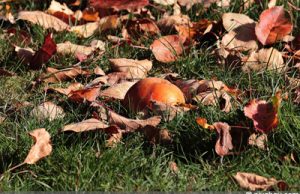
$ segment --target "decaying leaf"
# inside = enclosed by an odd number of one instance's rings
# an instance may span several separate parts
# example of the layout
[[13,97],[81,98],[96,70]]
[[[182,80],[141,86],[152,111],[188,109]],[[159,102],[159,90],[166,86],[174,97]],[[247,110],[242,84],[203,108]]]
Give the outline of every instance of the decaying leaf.
[[46,128],[39,128],[41,129],[36,129],[32,131],[29,133],[32,138],[34,139],[35,143],[31,148],[27,156],[24,161],[24,163],[29,164],[34,164],[42,158],[43,158],[49,155],[52,151],[52,147],[50,138],[51,138],[50,134],[44,129]]
[[136,60],[123,58],[119,58],[117,59],[111,59],[109,60],[111,64],[112,70],[115,72],[127,72],[128,74],[128,78],[133,79],[140,79],[145,78],[149,70],[150,71],[152,67],[152,62],[148,60]]
[[73,79],[79,75],[87,75],[91,74],[87,71],[81,69],[83,68],[77,66],[72,68],[61,70],[59,70],[54,68],[48,67],[45,74],[42,74],[40,79],[47,83],[55,83],[70,79]]
[[256,25],[255,30],[256,35],[259,41],[264,45],[268,45],[272,44],[281,39],[292,31],[293,27],[289,13],[284,10],[283,6],[275,6],[266,10],[261,13],[259,23]]
[[256,146],[261,149],[264,150],[267,148],[266,142],[267,144],[268,139],[266,134],[264,134],[258,135],[254,133],[251,135],[250,136],[248,140],[248,144],[251,145]]
[[104,123],[103,122],[93,118],[92,118],[90,119],[89,119],[82,121],[78,123],[69,124],[64,126],[61,131],[64,132],[68,131],[79,132],[83,132],[95,130],[99,129],[103,129],[110,127]]
[[178,57],[182,54],[183,54],[184,48],[184,41],[180,36],[176,35],[169,35],[160,38],[156,40],[151,44],[150,48],[152,51],[156,59],[161,62],[166,63],[172,62],[176,61]]
[[248,189],[252,191],[259,190],[268,190],[270,189],[278,183],[278,182],[280,182],[273,178],[268,178],[252,173],[241,172],[237,172],[236,175],[233,176],[234,178],[240,186],[241,187],[245,189]]
[[41,104],[32,110],[30,114],[34,117],[41,121],[47,119],[50,121],[51,121],[58,118],[62,118],[65,116],[64,109],[63,111],[62,107],[58,106],[52,102],[48,101]]
[[46,29],[52,28],[57,31],[64,31],[69,29],[70,27],[69,25],[54,16],[47,14],[41,11],[22,11],[18,13],[18,19],[21,20],[25,20],[31,22],[31,23],[39,25]]
[[140,8],[142,8],[147,5],[149,4],[148,0],[108,0],[110,1],[104,0],[89,0],[90,5],[96,9],[110,9],[112,8],[116,10],[132,10]]
[[254,99],[256,100],[251,100],[244,108],[244,115],[253,120],[254,125],[255,129],[261,132],[266,133],[270,132],[273,129],[277,127],[279,121],[278,120],[278,112],[281,101],[281,93],[279,92],[273,97],[272,102],[267,102],[264,100],[260,100]]
[[218,139],[215,145],[215,150],[218,155],[222,157],[226,155],[231,154],[230,150],[234,149],[233,148],[232,142],[232,138],[230,132],[231,127],[230,127],[227,123],[217,122],[213,124],[213,125],[218,133]]
[[281,52],[274,48],[262,48],[264,49],[260,49],[257,53],[256,51],[252,52],[247,60],[244,64],[242,68],[243,72],[256,71],[271,70],[275,70],[279,72],[282,72],[286,67]]
[[123,100],[126,94],[130,87],[131,87],[137,82],[135,81],[131,81],[133,82],[125,81],[127,82],[118,83],[120,84],[115,84],[104,90],[100,92],[100,96],[108,97],[116,99]]

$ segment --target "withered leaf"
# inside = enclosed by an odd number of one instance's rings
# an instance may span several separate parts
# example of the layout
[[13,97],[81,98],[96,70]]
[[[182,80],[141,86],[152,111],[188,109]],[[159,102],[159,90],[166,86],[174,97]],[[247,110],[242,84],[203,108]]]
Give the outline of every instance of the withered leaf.
[[278,182],[276,179],[272,178],[268,178],[252,173],[241,172],[237,172],[236,175],[233,176],[234,178],[242,188],[251,190],[252,191],[259,190],[257,189],[268,190],[272,188],[272,187],[278,183]]
[[217,122],[213,124],[213,125],[218,133],[218,139],[215,145],[215,150],[218,155],[222,157],[226,155],[230,154],[230,150],[234,149],[233,148],[232,142],[232,138],[230,132],[231,127],[226,123],[218,122]]
[[104,90],[100,92],[100,96],[108,97],[116,99],[122,100],[124,99],[126,94],[130,87],[131,87],[137,82],[135,81],[131,82],[127,81],[117,84],[115,84]]
[[21,20],[25,20],[31,22],[31,23],[39,25],[46,29],[52,28],[57,31],[64,31],[69,29],[70,28],[69,25],[54,16],[47,14],[41,11],[22,11],[18,13],[18,19]]
[[42,158],[43,158],[49,155],[52,151],[52,147],[50,138],[51,138],[50,134],[44,129],[46,128],[40,128],[32,131],[28,134],[34,139],[35,143],[31,148],[27,156],[24,161],[24,163],[29,164],[34,164]]
[[58,118],[62,118],[65,116],[64,109],[63,111],[62,107],[58,106],[52,102],[50,101],[49,101],[41,104],[33,109],[30,114],[34,117],[38,119],[38,120],[42,120],[47,119],[50,121],[51,121]]
[[90,5],[96,9],[110,9],[112,8],[116,10],[131,10],[141,8],[148,5],[149,4],[148,0],[108,0],[110,1],[102,0],[89,0]]
[[248,144],[251,145],[256,146],[261,149],[264,150],[267,148],[266,142],[267,144],[268,139],[266,134],[263,134],[259,135],[255,133],[254,133],[251,135],[250,136],[248,140]]
[[93,131],[91,130],[104,129],[110,127],[101,121],[93,118],[92,118],[90,119],[89,119],[82,121],[78,123],[69,124],[64,126],[61,131],[64,132],[69,131],[78,132]]
[[80,90],[71,91],[68,96],[70,100],[75,102],[80,103],[87,101],[91,102],[95,101],[97,97],[98,97],[100,93],[100,89],[99,86],[95,86],[95,87],[79,89]]

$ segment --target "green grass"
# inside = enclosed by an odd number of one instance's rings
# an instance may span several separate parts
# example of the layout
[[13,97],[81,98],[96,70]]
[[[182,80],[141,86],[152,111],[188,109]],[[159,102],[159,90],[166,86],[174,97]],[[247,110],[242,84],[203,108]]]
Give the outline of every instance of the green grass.
[[[292,101],[292,93],[284,79],[285,75],[269,72],[244,74],[238,67],[221,65],[213,53],[213,45],[205,46],[198,48],[192,48],[188,54],[171,64],[164,64],[157,62],[149,50],[137,49],[127,46],[111,48],[109,43],[103,57],[96,61],[89,60],[81,65],[91,68],[100,65],[105,70],[109,70],[109,64],[108,59],[120,57],[138,59],[152,59],[154,67],[148,75],[155,76],[170,70],[179,74],[186,79],[210,79],[216,77],[227,85],[236,87],[245,93],[241,102],[236,104],[230,113],[224,113],[217,107],[198,105],[199,109],[180,115],[170,122],[162,122],[159,127],[168,129],[173,136],[173,142],[169,145],[152,145],[144,139],[142,133],[127,134],[115,148],[105,148],[106,135],[100,132],[91,132],[78,134],[72,133],[61,134],[57,131],[68,123],[80,121],[92,117],[92,111],[87,104],[78,105],[70,102],[60,94],[44,94],[43,85],[31,90],[29,86],[43,71],[30,72],[14,54],[11,44],[14,38],[5,39],[0,38],[0,67],[17,73],[17,77],[0,77],[0,115],[6,115],[7,119],[0,126],[0,174],[4,173],[0,185],[0,191],[19,191],[38,190],[57,191],[61,190],[92,191],[209,191],[235,191],[241,189],[233,179],[232,175],[239,171],[256,173],[260,175],[286,181],[292,191],[300,190],[300,163],[283,160],[283,157],[292,153],[296,156],[300,157],[300,107]],[[217,137],[215,133],[202,128],[196,124],[195,117],[206,117],[209,123],[220,121],[235,125],[252,126],[252,122],[243,116],[243,107],[251,98],[258,98],[268,100],[279,89],[288,93],[289,99],[283,101],[279,116],[280,120],[279,126],[269,135],[268,150],[261,150],[255,147],[242,145],[237,151],[241,151],[240,154],[224,157],[223,163],[214,151],[214,145]],[[5,172],[10,168],[22,162],[26,156],[33,142],[28,134],[29,131],[44,127],[52,135],[53,154],[32,165],[26,165],[10,172]],[[40,121],[30,116],[32,106],[19,109],[15,108],[14,103],[28,101],[35,106],[46,100],[52,101],[63,107],[66,113],[66,117],[52,121]],[[193,21],[203,18],[219,20],[222,13],[232,11],[239,12],[239,3],[235,3],[231,8],[223,9],[213,6],[205,12],[201,6],[196,6],[188,12]],[[32,34],[32,43],[28,46],[36,50],[42,43],[44,35],[48,33],[39,26],[19,22],[17,28],[23,28]],[[104,34],[97,34],[87,39],[81,39],[70,33],[54,33],[54,39],[57,43],[67,41],[75,43],[88,45],[93,39],[104,39]],[[72,55],[67,57],[54,57],[45,65],[55,67],[66,67],[72,65],[76,61]],[[256,5],[243,12],[255,19],[265,9],[265,5]],[[18,5],[27,10],[46,9],[46,5],[24,4]],[[169,161],[176,161],[180,171],[176,174],[169,169]],[[297,25],[299,18],[299,12],[292,12],[295,26],[295,32],[299,31]],[[75,80],[87,84],[92,78],[79,77]],[[119,103],[112,103],[115,109],[125,112]],[[152,39],[142,41],[147,46],[151,45]],[[119,35],[120,31],[115,31],[112,35]],[[7,24],[3,24],[2,29],[8,28]],[[5,33],[0,28],[0,37]],[[299,0],[294,4],[300,6]],[[246,92],[252,90],[251,96]],[[295,73],[295,78],[300,73]]]

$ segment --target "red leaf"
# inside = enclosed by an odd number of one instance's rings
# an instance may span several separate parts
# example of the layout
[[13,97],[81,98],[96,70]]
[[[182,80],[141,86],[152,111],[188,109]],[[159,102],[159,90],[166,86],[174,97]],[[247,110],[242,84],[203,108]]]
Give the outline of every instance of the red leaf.
[[258,39],[263,45],[267,45],[272,44],[281,39],[292,31],[293,26],[291,22],[291,18],[289,14],[286,12],[282,6],[276,6],[262,12],[259,23],[256,25],[255,30],[256,35]]
[[266,133],[270,132],[273,129],[277,127],[278,123],[278,111],[281,100],[280,93],[277,93],[275,97],[273,97],[273,102],[267,102],[264,100],[259,100],[255,99],[250,101],[244,108],[244,115],[253,120],[254,125],[255,129],[261,132]]
[[148,0],[90,0],[89,2],[91,6],[95,8],[96,9],[108,9],[112,8],[118,10],[135,9],[141,8],[149,4]]
[[213,124],[213,125],[218,133],[218,139],[215,145],[215,150],[218,155],[222,157],[226,155],[231,154],[230,150],[234,149],[233,148],[232,139],[230,132],[231,128],[227,123],[219,122],[217,122]]
[[56,43],[53,41],[51,32],[45,38],[44,42],[41,48],[37,51],[33,57],[30,62],[29,68],[34,70],[38,70],[42,68],[42,64],[46,63],[56,52]]

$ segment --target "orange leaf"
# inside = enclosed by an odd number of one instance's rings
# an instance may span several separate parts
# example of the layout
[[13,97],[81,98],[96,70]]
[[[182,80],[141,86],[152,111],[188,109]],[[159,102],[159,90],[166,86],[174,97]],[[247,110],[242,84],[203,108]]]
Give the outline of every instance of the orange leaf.
[[35,130],[30,132],[29,134],[32,136],[35,142],[35,143],[31,148],[25,160],[24,159],[24,163],[30,164],[34,164],[39,160],[44,157],[48,156],[52,151],[52,146],[50,143],[50,134],[44,129],[46,128],[41,128],[39,129],[35,129]]
[[98,96],[99,96],[100,92],[100,91],[99,87],[95,87],[91,88],[87,88],[74,91],[71,91],[69,94],[69,99],[76,102],[81,103],[85,101],[86,100],[90,102],[91,102],[95,101]]
[[282,6],[276,6],[262,12],[259,23],[256,25],[255,30],[256,35],[258,39],[263,45],[267,45],[272,44],[281,39],[292,31],[293,26],[291,22],[291,18],[289,14],[286,12]]

